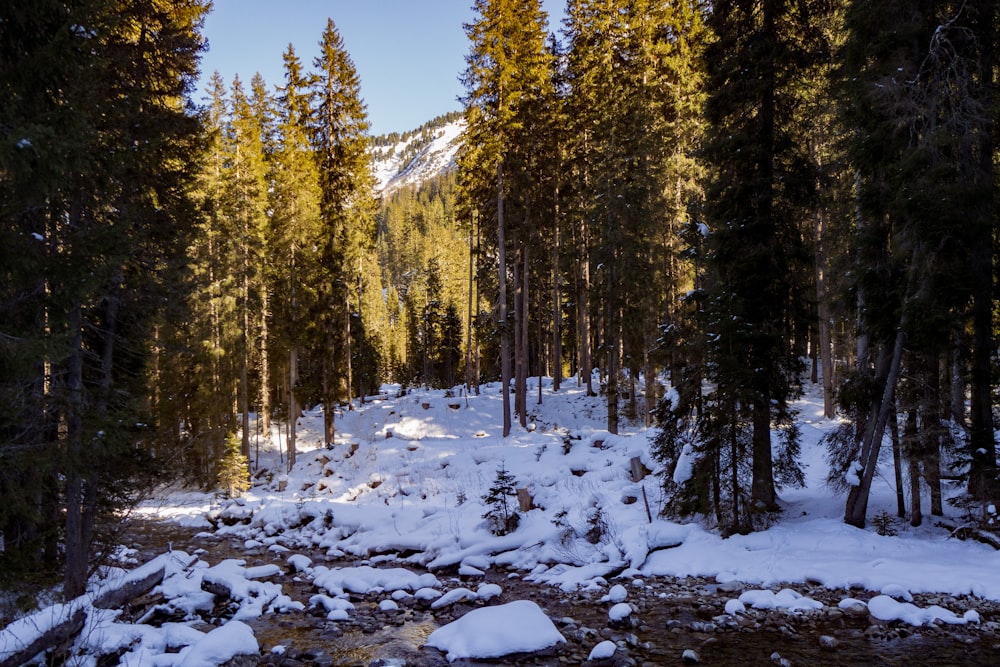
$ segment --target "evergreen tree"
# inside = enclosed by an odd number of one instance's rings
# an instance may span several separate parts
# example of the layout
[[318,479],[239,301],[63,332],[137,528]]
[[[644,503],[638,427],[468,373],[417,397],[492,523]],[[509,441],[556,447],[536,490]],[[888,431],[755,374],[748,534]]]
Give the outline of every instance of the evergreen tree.
[[[715,38],[706,51],[709,73],[706,111],[710,126],[705,154],[711,169],[705,207],[708,226],[708,376],[716,386],[707,406],[716,435],[709,437],[721,446],[728,442],[732,486],[731,530],[750,528],[748,511],[777,510],[771,426],[786,427],[792,418],[789,400],[794,397],[800,365],[792,345],[793,324],[802,296],[793,276],[804,255],[799,222],[809,214],[815,181],[809,152],[793,124],[802,101],[804,79],[825,47],[817,24],[826,9],[822,2],[788,3],[781,0],[746,1],[714,3],[709,22]],[[742,510],[736,502],[741,494],[738,469],[744,455],[735,444],[743,440],[743,433],[749,433],[751,454],[750,507]]]
[[319,199],[317,166],[308,134],[311,121],[310,82],[291,43],[284,54],[285,85],[279,89],[276,149],[272,158],[270,204],[272,225],[274,229],[273,249],[276,335],[277,343],[287,356],[287,364],[277,364],[284,369],[285,403],[287,407],[286,428],[287,467],[290,471],[296,460],[296,425],[304,399],[300,385],[300,365],[304,336],[303,331],[311,326],[311,319],[304,316],[313,310],[316,301],[317,257],[313,249],[319,243]]
[[493,483],[482,499],[489,508],[482,518],[486,519],[491,533],[498,536],[506,535],[516,530],[520,521],[520,515],[515,506],[513,499],[517,497],[516,481],[512,474],[502,465],[498,469]]
[[[153,338],[152,321],[167,292],[159,277],[166,275],[184,233],[179,221],[190,214],[186,195],[198,148],[198,122],[186,104],[202,43],[198,31],[207,6],[197,1],[150,3],[81,1],[70,3],[40,2],[5,14],[0,36],[4,60],[0,81],[6,100],[2,123],[10,147],[0,159],[0,214],[5,238],[30,238],[35,245],[9,247],[27,252],[26,258],[12,261],[9,277],[17,280],[4,285],[4,324],[13,328],[4,338],[19,373],[3,376],[4,390],[25,389],[4,417],[4,455],[15,454],[9,480],[39,484],[25,496],[34,499],[41,490],[59,505],[42,500],[35,512],[23,513],[24,503],[14,502],[2,528],[16,537],[4,558],[40,549],[41,556],[54,555],[52,535],[36,529],[62,516],[64,595],[70,598],[83,593],[92,546],[99,537],[101,519],[109,519],[126,498],[135,479],[135,444],[142,436],[119,425],[147,422],[138,407],[144,393],[146,342]],[[19,486],[4,487],[4,503],[20,491]],[[17,423],[28,416],[41,426],[23,428]],[[30,450],[45,457],[21,456]]]
[[242,454],[249,457],[249,416],[251,405],[250,369],[253,364],[252,356],[260,329],[257,314],[262,309],[257,297],[261,293],[258,286],[262,284],[260,272],[264,263],[267,231],[267,186],[261,123],[244,91],[238,77],[234,80],[231,90],[232,111],[224,142],[226,167],[224,180],[223,211],[230,225],[235,243],[237,294],[240,322],[240,339],[238,344],[239,374],[239,410],[241,414]]
[[208,106],[202,114],[207,139],[206,154],[198,174],[193,195],[198,207],[198,215],[186,250],[188,269],[180,278],[185,299],[162,323],[156,359],[165,393],[154,402],[161,429],[158,439],[180,455],[184,474],[207,485],[214,481],[228,435],[237,431],[237,421],[233,406],[237,403],[237,348],[239,331],[236,291],[236,237],[224,208],[227,167],[225,140],[228,123],[226,86],[217,71],[208,82]]
[[351,337],[350,333],[352,272],[363,252],[374,241],[372,182],[368,149],[368,124],[365,106],[360,95],[360,80],[334,22],[329,19],[320,43],[321,53],[314,61],[312,135],[319,177],[319,207],[321,230],[319,249],[319,265],[324,275],[314,316],[320,324],[320,339],[315,342],[323,351],[320,356],[324,413],[324,439],[331,444],[334,439],[334,409],[339,400],[349,398],[351,391]]
[[[531,222],[531,204],[525,197],[532,190],[528,185],[533,174],[532,146],[530,140],[538,107],[551,85],[549,62],[551,55],[546,48],[546,16],[537,0],[476,0],[474,21],[464,27],[471,43],[462,80],[466,90],[465,104],[468,127],[459,166],[467,210],[478,210],[480,220],[495,220],[498,277],[497,322],[500,337],[501,379],[503,398],[503,436],[509,436],[511,426],[510,386],[512,335],[518,340],[519,380],[524,379],[523,331],[527,331],[527,322],[522,322],[524,309],[515,307],[513,322],[509,317],[508,288],[509,272],[513,267],[508,264],[511,219],[523,220],[521,229],[514,228],[515,251],[520,251]],[[512,265],[517,266],[524,258],[518,253]],[[522,404],[521,417],[525,417]]]
[[[864,298],[859,305],[860,335],[873,353],[861,359],[851,383],[861,389],[853,414],[854,443],[844,456],[859,473],[846,498],[845,522],[864,526],[869,492],[885,428],[892,420],[897,405],[907,413],[906,446],[913,481],[911,524],[921,523],[920,476],[931,488],[931,513],[940,515],[940,454],[945,442],[940,424],[943,410],[954,402],[940,380],[940,362],[953,356],[956,336],[971,320],[976,331],[977,361],[973,375],[973,436],[979,444],[973,456],[971,487],[982,501],[994,493],[995,461],[992,429],[984,429],[984,385],[990,384],[982,348],[990,339],[982,310],[991,288],[984,271],[995,219],[996,184],[993,164],[982,153],[991,154],[992,52],[995,47],[996,12],[916,1],[850,4],[847,14],[848,35],[841,73],[845,98],[844,122],[852,138],[848,151],[858,176],[858,212],[853,289]],[[891,19],[891,29],[872,21],[873,11]]]

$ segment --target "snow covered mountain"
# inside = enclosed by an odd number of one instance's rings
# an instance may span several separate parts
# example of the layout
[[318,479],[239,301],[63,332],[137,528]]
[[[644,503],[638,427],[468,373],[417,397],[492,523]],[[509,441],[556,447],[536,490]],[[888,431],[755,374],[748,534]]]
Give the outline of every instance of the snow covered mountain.
[[377,137],[372,144],[373,168],[379,193],[386,195],[404,186],[419,183],[455,168],[455,159],[464,135],[465,122],[460,114],[451,114],[433,120],[416,130],[401,135],[396,133]]

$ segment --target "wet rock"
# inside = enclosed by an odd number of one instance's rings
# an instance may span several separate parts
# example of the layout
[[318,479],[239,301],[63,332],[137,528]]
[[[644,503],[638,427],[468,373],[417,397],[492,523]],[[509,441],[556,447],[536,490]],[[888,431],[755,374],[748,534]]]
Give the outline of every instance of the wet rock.
[[685,649],[682,653],[681,660],[686,664],[700,664],[701,660],[699,654],[693,649]]
[[742,583],[738,581],[730,581],[717,584],[717,590],[721,593],[736,593],[742,591],[743,587]]
[[783,657],[776,651],[771,654],[770,658],[771,662],[779,667],[792,667],[792,662],[786,658]]
[[859,601],[855,600],[845,604],[840,607],[841,611],[846,615],[853,618],[860,618],[868,615],[868,608],[866,604]]

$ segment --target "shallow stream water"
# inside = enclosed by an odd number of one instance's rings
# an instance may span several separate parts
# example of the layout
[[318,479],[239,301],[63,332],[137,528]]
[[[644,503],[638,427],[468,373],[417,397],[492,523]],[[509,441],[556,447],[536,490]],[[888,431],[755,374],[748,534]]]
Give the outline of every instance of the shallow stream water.
[[[920,665],[1000,665],[1000,635],[982,629],[1000,620],[1000,604],[963,597],[960,604],[978,609],[984,623],[979,626],[932,626],[917,628],[900,624],[875,624],[868,618],[843,615],[831,610],[842,597],[865,597],[864,591],[835,591],[804,585],[789,586],[829,606],[822,613],[796,614],[752,611],[739,619],[723,614],[724,603],[739,592],[723,592],[709,580],[653,578],[629,589],[628,601],[636,608],[629,627],[610,627],[606,607],[594,593],[570,593],[526,581],[507,571],[491,571],[485,578],[503,588],[500,604],[521,598],[535,601],[555,623],[568,642],[542,654],[510,656],[492,661],[454,662],[450,665],[583,665],[592,647],[607,638],[620,645],[614,659],[603,664],[619,667],[685,664],[682,656],[687,649],[696,652],[701,665],[737,666],[756,665],[864,665],[912,667]],[[430,632],[478,606],[462,603],[432,612],[424,604],[401,602],[399,612],[381,612],[376,595],[351,598],[356,608],[348,621],[329,622],[323,613],[268,614],[251,622],[263,653],[256,662],[289,667],[348,665],[408,665],[412,667],[436,667],[449,664],[438,650],[420,648]],[[213,565],[226,558],[243,558],[250,565],[275,562],[283,565],[285,559],[260,548],[247,550],[237,540],[194,537],[195,531],[166,523],[136,522],[128,538],[145,560],[165,550],[168,544],[191,553],[206,548],[201,558]],[[285,575],[275,579],[289,596],[306,604],[316,590],[306,581]],[[444,588],[476,585],[449,572],[435,571]],[[322,554],[297,551],[331,567],[361,564],[344,561],[327,561]],[[270,652],[276,646],[284,646],[284,653]]]

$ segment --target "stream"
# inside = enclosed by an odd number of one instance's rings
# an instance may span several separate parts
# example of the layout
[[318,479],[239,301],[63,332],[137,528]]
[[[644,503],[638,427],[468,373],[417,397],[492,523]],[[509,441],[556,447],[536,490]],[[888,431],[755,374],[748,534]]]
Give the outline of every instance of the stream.
[[[554,622],[567,642],[541,653],[510,656],[494,661],[454,661],[450,665],[607,665],[613,667],[695,664],[727,666],[762,665],[865,665],[914,667],[920,665],[1000,665],[1000,603],[967,596],[914,595],[917,606],[938,604],[957,612],[975,608],[983,619],[979,625],[914,627],[897,622],[883,623],[837,609],[837,602],[846,597],[869,599],[875,592],[832,590],[806,583],[787,586],[824,604],[823,610],[799,613],[753,610],[735,617],[724,613],[725,601],[739,596],[740,591],[704,578],[652,578],[637,585],[626,583],[634,612],[623,626],[612,627],[608,619],[608,604],[599,602],[600,592],[569,592],[524,581],[518,573],[496,570],[471,580],[457,576],[457,571],[434,571],[445,589],[461,586],[473,587],[484,580],[502,586],[501,604],[522,598],[536,602]],[[348,621],[327,621],[325,610],[265,615],[250,622],[261,647],[260,657],[239,660],[238,665],[273,665],[277,667],[389,666],[436,667],[450,664],[438,650],[420,648],[428,634],[483,603],[460,603],[432,611],[427,603],[408,598],[400,601],[398,610],[387,612],[378,609],[379,595],[351,597],[355,608]],[[288,554],[273,554],[262,548],[246,549],[241,542],[227,538],[196,537],[196,531],[165,522],[135,521],[131,525],[124,543],[138,550],[142,562],[172,547],[196,554],[213,565],[226,558],[246,559],[247,565],[282,564]],[[306,604],[317,591],[309,582],[284,573],[274,579],[289,596]],[[603,640],[613,640],[620,648],[610,660],[586,663],[591,649]],[[321,552],[296,551],[330,567],[372,564],[366,561],[329,560]]]

